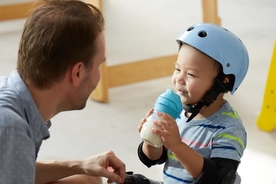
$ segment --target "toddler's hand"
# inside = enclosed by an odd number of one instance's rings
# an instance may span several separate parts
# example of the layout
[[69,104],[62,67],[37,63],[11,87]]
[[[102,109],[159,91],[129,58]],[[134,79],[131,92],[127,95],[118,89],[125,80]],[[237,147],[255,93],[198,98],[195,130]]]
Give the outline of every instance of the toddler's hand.
[[163,120],[154,121],[154,124],[160,128],[154,128],[152,131],[162,137],[164,146],[168,149],[172,151],[172,148],[179,144],[182,144],[182,141],[180,136],[179,131],[177,124],[173,118],[169,115],[164,113],[158,113],[158,116]]
[[147,112],[146,117],[146,118],[142,118],[140,121],[140,123],[137,128],[139,133],[141,132],[143,124],[147,121],[145,120],[152,114],[154,109],[151,109]]

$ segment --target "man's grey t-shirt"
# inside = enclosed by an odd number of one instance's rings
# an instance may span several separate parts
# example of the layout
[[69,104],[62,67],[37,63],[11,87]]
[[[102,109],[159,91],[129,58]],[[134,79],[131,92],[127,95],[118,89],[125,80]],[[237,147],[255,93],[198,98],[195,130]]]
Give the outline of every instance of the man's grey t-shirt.
[[35,164],[38,152],[43,140],[47,139],[50,135],[48,129],[51,125],[51,122],[44,122],[36,105],[28,89],[23,81],[17,71],[13,71],[8,77],[0,77],[0,183],[7,184],[31,184],[35,182]]

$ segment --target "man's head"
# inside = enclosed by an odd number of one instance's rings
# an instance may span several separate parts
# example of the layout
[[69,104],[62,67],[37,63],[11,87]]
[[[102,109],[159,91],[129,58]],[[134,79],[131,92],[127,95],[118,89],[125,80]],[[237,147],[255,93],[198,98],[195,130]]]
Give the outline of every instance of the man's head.
[[86,67],[82,62],[79,62],[72,66],[67,73],[69,75],[67,79],[69,78],[69,84],[65,85],[68,87],[72,89],[68,89],[64,96],[64,98],[63,103],[60,103],[60,109],[65,110],[79,110],[84,108],[87,100],[92,91],[95,89],[100,79],[100,65],[106,60],[105,55],[105,39],[103,33],[100,33],[97,37],[95,41],[96,49],[97,47],[97,52],[93,57],[92,64],[90,67]]
[[[99,51],[99,44],[96,40],[102,32],[104,28],[104,20],[100,11],[94,6],[75,0],[43,0],[29,16],[25,24],[19,47],[18,56],[17,69],[23,80],[38,89],[47,89],[62,79],[68,70],[80,62],[88,69],[92,67],[95,61],[95,57]],[[101,37],[100,40],[105,41]],[[102,49],[105,49],[104,45]]]

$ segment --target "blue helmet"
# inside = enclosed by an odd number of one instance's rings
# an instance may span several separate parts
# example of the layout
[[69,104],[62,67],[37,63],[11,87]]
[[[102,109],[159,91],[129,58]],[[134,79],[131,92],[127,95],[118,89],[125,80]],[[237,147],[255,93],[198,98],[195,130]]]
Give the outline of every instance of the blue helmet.
[[232,95],[239,86],[243,80],[247,72],[249,64],[249,58],[247,50],[245,46],[240,39],[231,32],[224,28],[214,24],[206,23],[202,23],[200,24],[196,24],[190,27],[182,34],[177,38],[177,42],[178,42],[180,46],[184,43],[189,45],[204,53],[218,62],[222,65],[223,72],[225,75],[232,74],[235,76],[235,79],[231,93]]

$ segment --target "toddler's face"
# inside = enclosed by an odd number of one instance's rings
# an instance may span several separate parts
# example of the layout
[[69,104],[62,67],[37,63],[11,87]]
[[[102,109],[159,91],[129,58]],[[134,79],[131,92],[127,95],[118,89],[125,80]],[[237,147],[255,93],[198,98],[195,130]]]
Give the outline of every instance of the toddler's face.
[[201,52],[190,46],[184,43],[179,51],[178,58],[175,64],[175,70],[172,76],[172,80],[175,90],[180,96],[183,104],[194,104],[200,101],[206,92],[212,87],[214,79],[217,75],[219,71],[219,66],[216,61]]

